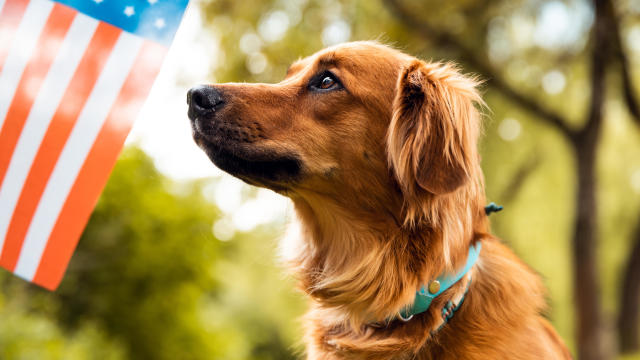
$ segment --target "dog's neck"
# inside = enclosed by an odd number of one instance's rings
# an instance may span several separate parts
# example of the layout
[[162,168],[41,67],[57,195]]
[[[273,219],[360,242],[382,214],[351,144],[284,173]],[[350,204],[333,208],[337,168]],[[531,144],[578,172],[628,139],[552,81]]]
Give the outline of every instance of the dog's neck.
[[459,235],[468,237],[455,242],[443,238],[443,230],[427,226],[410,230],[398,223],[399,216],[394,216],[392,210],[372,212],[347,209],[341,204],[321,203],[293,198],[299,222],[288,238],[293,240],[284,246],[290,253],[285,257],[293,267],[301,283],[302,289],[312,297],[319,306],[331,311],[334,319],[356,328],[364,324],[389,318],[413,301],[416,290],[429,279],[433,279],[443,272],[459,268],[465,260],[469,245],[473,237],[473,229],[462,229]]
[[[323,197],[292,197],[298,219],[289,239],[294,239],[287,249],[293,250],[288,258],[300,280],[301,287],[312,299],[311,308],[306,315],[306,339],[310,358],[325,358],[321,354],[333,353],[335,359],[350,358],[348,354],[357,353],[363,358],[401,358],[413,358],[418,352],[426,354],[423,358],[441,358],[440,353],[462,342],[469,343],[471,337],[483,337],[497,327],[517,329],[523,317],[534,318],[544,307],[543,287],[536,275],[490,235],[488,219],[484,211],[485,199],[479,186],[475,189],[463,189],[452,197],[430,198],[435,209],[429,213],[441,216],[430,219],[429,226],[411,229],[399,224],[396,218],[402,218],[404,214],[387,215],[393,208],[382,208],[377,211],[348,208],[345,204],[359,205],[354,201],[332,202]],[[408,322],[393,321],[383,328],[374,324],[395,315],[414,301],[416,290],[442,273],[460,269],[466,261],[470,244],[482,240],[483,250],[480,259],[464,281],[459,281],[433,301],[428,310]],[[468,293],[454,320],[439,330],[448,301],[458,306],[468,287]],[[488,302],[492,299],[505,299],[511,296],[527,301]],[[494,310],[485,312],[487,306]]]

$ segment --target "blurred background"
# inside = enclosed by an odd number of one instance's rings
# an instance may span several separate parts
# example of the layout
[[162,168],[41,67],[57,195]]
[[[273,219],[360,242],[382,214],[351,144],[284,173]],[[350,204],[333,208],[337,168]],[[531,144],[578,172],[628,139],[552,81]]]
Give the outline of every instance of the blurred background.
[[1,271],[0,279],[0,359],[302,359],[300,316],[307,302],[277,263],[275,250],[292,212],[287,200],[267,190],[250,187],[216,169],[192,142],[186,111],[185,93],[194,84],[231,81],[279,82],[291,62],[324,47],[346,41],[375,39],[427,60],[453,60],[466,71],[487,80],[481,89],[488,106],[481,149],[488,199],[505,206],[505,211],[491,216],[493,231],[545,279],[550,307],[547,315],[579,359],[640,359],[640,110],[640,0],[457,0],[243,0],[192,0],[165,64],[86,229],[60,288],[52,294]]

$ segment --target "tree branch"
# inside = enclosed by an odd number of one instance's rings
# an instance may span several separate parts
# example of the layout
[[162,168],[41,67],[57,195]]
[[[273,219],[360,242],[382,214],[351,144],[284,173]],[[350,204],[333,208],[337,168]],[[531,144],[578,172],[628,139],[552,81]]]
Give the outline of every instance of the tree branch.
[[630,68],[625,52],[621,49],[620,51],[617,51],[619,60],[621,64],[621,72],[623,84],[624,99],[627,105],[628,109],[636,123],[640,126],[640,107],[634,95],[633,86],[631,79]]
[[606,67],[607,63],[610,58],[612,49],[609,40],[609,30],[612,25],[613,10],[613,6],[609,0],[593,0],[595,13],[595,20],[592,31],[591,69],[590,74],[591,92],[589,110],[585,126],[580,132],[579,136],[574,139],[579,150],[585,147],[593,148],[594,151],[600,131],[603,115],[603,106],[605,98],[606,72]]
[[640,125],[640,106],[634,94],[632,79],[629,62],[625,51],[621,36],[620,27],[620,18],[613,13],[610,26],[611,28],[611,34],[614,48],[613,53],[620,63],[620,68],[622,80],[622,87],[624,100],[630,113],[637,124]]
[[535,151],[532,156],[527,159],[516,171],[498,198],[502,202],[506,204],[511,203],[518,194],[526,181],[529,177],[539,166],[542,162],[540,155]]
[[459,59],[470,66],[484,78],[488,80],[489,85],[498,91],[506,97],[524,109],[538,117],[559,130],[566,136],[572,139],[576,132],[567,126],[567,121],[557,113],[547,108],[540,103],[519,92],[509,84],[486,62],[481,59],[484,58],[472,50],[453,35],[445,31],[437,29],[425,21],[414,16],[409,10],[402,6],[398,0],[384,0],[387,7],[393,15],[405,24],[415,30],[417,30],[422,37],[436,42],[441,45],[453,47],[459,53]]

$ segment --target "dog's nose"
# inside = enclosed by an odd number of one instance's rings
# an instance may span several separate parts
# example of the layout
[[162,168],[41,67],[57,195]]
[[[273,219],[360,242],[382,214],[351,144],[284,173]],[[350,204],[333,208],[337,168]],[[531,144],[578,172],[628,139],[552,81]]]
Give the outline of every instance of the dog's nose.
[[221,107],[224,103],[221,93],[215,87],[203,85],[199,85],[190,89],[187,94],[187,103],[189,106],[189,110],[188,114],[191,119],[195,121],[195,118],[213,113]]

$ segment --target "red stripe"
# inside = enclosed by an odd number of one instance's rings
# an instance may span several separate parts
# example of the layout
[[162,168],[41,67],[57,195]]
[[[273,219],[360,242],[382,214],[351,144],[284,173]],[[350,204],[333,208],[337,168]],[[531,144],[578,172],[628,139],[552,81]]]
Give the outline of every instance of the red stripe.
[[0,14],[0,71],[1,71],[5,60],[13,43],[14,35],[18,27],[28,3],[28,0],[6,0]]
[[56,3],[39,38],[35,51],[25,69],[9,109],[4,123],[0,133],[0,184],[2,183],[18,140],[30,110],[44,80],[76,13],[73,9]]
[[100,22],[68,87],[52,119],[35,158],[14,211],[13,217],[7,232],[4,245],[0,259],[0,265],[12,271],[16,265],[20,251],[30,223],[49,178],[76,121],[99,76],[106,61],[121,32],[118,28],[106,23]]
[[165,47],[151,42],[145,41],[123,86],[80,171],[49,238],[33,282],[51,290],[55,289],[60,283],[72,254],[93,209],[115,163],[133,123],[154,81],[166,51]]

